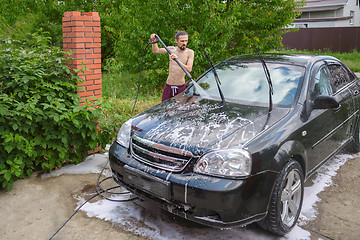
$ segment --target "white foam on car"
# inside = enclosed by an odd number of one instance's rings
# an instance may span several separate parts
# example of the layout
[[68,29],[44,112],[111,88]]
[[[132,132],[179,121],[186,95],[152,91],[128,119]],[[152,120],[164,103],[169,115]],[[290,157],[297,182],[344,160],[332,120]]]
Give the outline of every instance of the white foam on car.
[[[312,185],[305,188],[305,196],[301,214],[298,223],[291,232],[283,237],[276,237],[268,233],[253,225],[241,228],[226,229],[222,230],[203,226],[184,220],[180,220],[152,205],[146,202],[138,202],[140,201],[119,203],[101,199],[93,203],[88,203],[83,206],[81,210],[85,212],[90,217],[96,217],[110,222],[126,231],[151,239],[193,239],[204,240],[217,238],[222,239],[280,239],[285,240],[306,239],[310,239],[311,234],[307,231],[300,227],[307,222],[314,219],[317,213],[315,209],[316,203],[321,200],[316,196],[328,186],[332,185],[332,177],[336,175],[338,169],[347,161],[355,158],[360,157],[360,154],[349,155],[347,154],[341,154],[334,157],[321,167],[318,171]],[[46,175],[46,177],[58,176],[62,174],[77,174],[98,173],[108,158],[108,154],[97,154],[88,157],[84,162],[77,165],[69,165]],[[74,196],[78,201],[78,206],[85,202],[84,198]],[[121,199],[121,197],[112,197],[115,199]]]

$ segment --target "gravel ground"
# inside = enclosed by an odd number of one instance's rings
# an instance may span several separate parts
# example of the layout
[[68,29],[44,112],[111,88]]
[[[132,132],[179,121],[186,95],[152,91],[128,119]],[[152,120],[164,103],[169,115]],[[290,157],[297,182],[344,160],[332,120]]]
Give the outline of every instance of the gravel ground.
[[360,158],[356,158],[347,161],[338,171],[337,175],[332,178],[334,184],[319,194],[321,200],[317,205],[317,211],[318,213],[316,219],[308,223],[304,228],[310,232],[311,232],[311,239],[340,239],[344,240],[347,239],[351,240],[360,239],[360,162]]

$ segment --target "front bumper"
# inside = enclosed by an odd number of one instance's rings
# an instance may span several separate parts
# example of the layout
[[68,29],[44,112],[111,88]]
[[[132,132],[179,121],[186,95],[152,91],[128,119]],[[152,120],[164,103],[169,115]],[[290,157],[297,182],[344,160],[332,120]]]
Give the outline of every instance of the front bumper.
[[195,173],[175,173],[157,169],[148,166],[133,159],[126,149],[114,142],[109,151],[110,165],[113,173],[113,177],[116,182],[122,185],[142,199],[151,201],[163,209],[177,215],[202,224],[214,227],[224,228],[236,226],[243,226],[253,222],[258,221],[265,217],[269,200],[277,174],[276,172],[266,171],[243,180],[235,179],[227,179],[203,175]]

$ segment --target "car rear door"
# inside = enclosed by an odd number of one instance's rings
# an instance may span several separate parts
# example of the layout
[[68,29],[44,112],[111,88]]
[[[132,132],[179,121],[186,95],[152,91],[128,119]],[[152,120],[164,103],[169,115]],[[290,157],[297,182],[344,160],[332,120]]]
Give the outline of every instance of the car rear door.
[[352,72],[339,62],[335,61],[327,61],[327,65],[331,76],[331,85],[335,94],[338,98],[342,99],[343,108],[342,109],[343,113],[347,115],[348,117],[346,125],[346,136],[350,138],[353,133],[356,121],[356,117],[358,112],[359,106],[355,100],[359,94],[359,87],[355,80],[357,79]]

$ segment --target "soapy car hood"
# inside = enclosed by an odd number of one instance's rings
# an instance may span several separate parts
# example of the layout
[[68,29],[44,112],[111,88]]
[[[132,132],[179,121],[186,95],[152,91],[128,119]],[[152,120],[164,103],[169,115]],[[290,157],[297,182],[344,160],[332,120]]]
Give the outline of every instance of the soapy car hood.
[[139,138],[148,140],[152,142],[181,149],[185,151],[190,151],[196,155],[199,155],[207,149],[212,149],[237,148],[241,147],[261,132],[282,118],[289,112],[289,108],[275,108],[268,114],[268,106],[257,106],[226,102],[223,107],[219,101],[217,101],[184,94],[180,94],[175,97],[167,101],[153,107],[136,116],[132,121],[132,134]]

